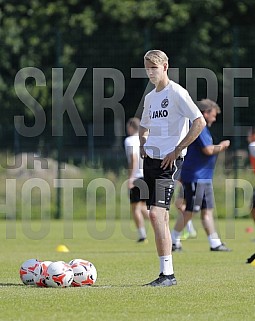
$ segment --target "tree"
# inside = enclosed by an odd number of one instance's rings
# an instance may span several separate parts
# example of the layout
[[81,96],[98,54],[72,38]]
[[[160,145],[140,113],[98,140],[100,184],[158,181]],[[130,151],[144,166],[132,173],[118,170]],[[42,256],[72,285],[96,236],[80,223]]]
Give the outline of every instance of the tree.
[[[15,77],[20,68],[31,67],[39,68],[45,74],[47,86],[36,86],[33,79],[27,79],[27,89],[44,109],[47,119],[47,126],[41,135],[44,140],[50,141],[51,132],[52,92],[52,68],[64,67],[64,89],[66,89],[76,68],[88,68],[79,86],[74,98],[80,116],[85,125],[94,121],[93,116],[93,68],[114,68],[120,70],[125,79],[125,94],[121,102],[124,107],[127,118],[135,114],[145,88],[146,80],[131,78],[131,68],[143,66],[143,55],[149,48],[160,48],[169,54],[171,67],[180,68],[180,81],[185,86],[185,69],[195,67],[207,68],[216,73],[219,83],[220,100],[222,95],[222,68],[233,66],[235,57],[240,65],[253,67],[254,63],[250,53],[255,46],[252,33],[248,28],[254,25],[253,18],[254,5],[252,0],[237,1],[209,0],[204,1],[176,0],[100,0],[91,1],[71,0],[54,0],[8,1],[0,0],[0,37],[1,41],[0,52],[0,99],[2,115],[0,125],[4,128],[9,127],[11,136],[14,115],[24,115],[28,125],[33,125],[34,119],[33,112],[18,99],[14,86]],[[105,80],[105,95],[111,96],[114,89],[112,81]],[[238,48],[233,55],[233,45],[236,40],[233,25],[239,30]],[[105,111],[105,120],[109,123],[113,121],[111,111]],[[65,136],[74,137],[70,134],[68,117],[66,117]],[[203,96],[205,92],[202,84],[199,96]],[[252,120],[242,116],[245,123]],[[249,93],[253,103],[255,94]],[[7,139],[2,141],[2,146],[6,146]],[[38,138],[33,144],[39,144]]]

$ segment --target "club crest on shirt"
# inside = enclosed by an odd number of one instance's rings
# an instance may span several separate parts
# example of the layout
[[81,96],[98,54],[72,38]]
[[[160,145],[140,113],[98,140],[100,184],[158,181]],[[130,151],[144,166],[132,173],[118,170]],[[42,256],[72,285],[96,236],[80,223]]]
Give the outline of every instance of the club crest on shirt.
[[163,101],[161,102],[161,106],[162,108],[166,108],[168,106],[169,102],[168,98],[167,98],[163,99]]
[[[152,111],[151,105],[150,104],[149,113],[149,118],[152,119],[160,118],[164,118],[168,117],[168,110],[161,109]],[[163,102],[166,101],[167,103],[167,105],[164,105],[164,108],[167,107],[168,103],[168,99],[167,98],[162,101],[161,106],[162,107]]]

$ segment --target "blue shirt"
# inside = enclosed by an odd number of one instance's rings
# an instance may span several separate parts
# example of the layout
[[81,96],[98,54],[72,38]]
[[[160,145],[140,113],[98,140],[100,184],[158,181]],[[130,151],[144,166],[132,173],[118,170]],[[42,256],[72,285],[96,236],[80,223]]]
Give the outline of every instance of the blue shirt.
[[199,136],[188,148],[187,155],[185,156],[181,172],[181,178],[182,182],[186,183],[195,182],[203,180],[207,181],[212,179],[214,171],[217,155],[207,155],[203,153],[202,148],[207,147],[205,146],[213,145],[213,140],[210,132],[207,125],[203,130]]

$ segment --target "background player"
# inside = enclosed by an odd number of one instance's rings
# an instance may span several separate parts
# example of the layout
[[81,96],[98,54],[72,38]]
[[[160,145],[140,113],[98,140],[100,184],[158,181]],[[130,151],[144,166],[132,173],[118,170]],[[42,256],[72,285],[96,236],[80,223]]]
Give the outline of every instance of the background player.
[[138,133],[140,122],[138,118],[134,117],[129,119],[126,125],[126,129],[129,136],[124,141],[125,150],[129,166],[128,173],[128,187],[130,195],[130,199],[131,209],[134,221],[137,228],[138,236],[138,242],[142,243],[142,242],[146,243],[147,239],[144,218],[148,219],[149,215],[145,201],[140,199],[140,188],[142,187],[141,180],[143,180],[143,160],[140,156],[140,143]]
[[225,140],[216,145],[213,144],[213,140],[209,128],[216,120],[217,114],[221,113],[219,106],[214,102],[209,99],[203,99],[198,105],[206,121],[207,125],[196,140],[188,147],[188,151],[183,163],[181,174],[181,180],[184,187],[184,196],[186,204],[185,211],[178,217],[174,228],[172,232],[173,247],[173,251],[181,250],[182,247],[180,237],[182,231],[186,224],[192,217],[193,213],[201,211],[201,218],[203,227],[207,235],[211,251],[230,251],[221,241],[215,228],[213,215],[214,201],[213,185],[212,180],[218,153],[225,151],[230,145],[230,140]]

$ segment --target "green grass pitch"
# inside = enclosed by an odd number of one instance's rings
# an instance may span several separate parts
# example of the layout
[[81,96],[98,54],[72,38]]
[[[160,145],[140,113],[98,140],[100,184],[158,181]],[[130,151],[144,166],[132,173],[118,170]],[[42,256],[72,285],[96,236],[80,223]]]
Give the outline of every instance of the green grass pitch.
[[[224,320],[254,320],[255,312],[255,266],[245,263],[247,258],[255,252],[255,233],[246,233],[245,228],[252,225],[251,220],[221,221],[217,223],[222,238],[233,251],[229,253],[213,253],[209,251],[207,239],[198,219],[194,221],[198,230],[197,239],[183,241],[183,253],[173,253],[174,267],[178,285],[173,287],[163,288],[142,287],[142,285],[158,276],[158,263],[152,231],[150,225],[148,232],[149,244],[137,244],[134,239],[133,222],[127,220],[107,222],[69,221],[61,221],[35,222],[31,225],[29,221],[0,221],[0,321],[61,320],[148,321],[153,320]],[[37,258],[43,260],[63,260],[67,262],[75,257],[90,260],[97,267],[98,275],[97,283],[93,287],[56,289],[52,288],[41,288],[23,285],[19,278],[19,266],[28,258]],[[58,253],[55,248],[60,244],[64,244],[71,250],[67,253]]]

